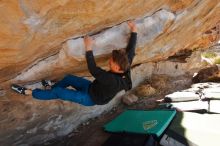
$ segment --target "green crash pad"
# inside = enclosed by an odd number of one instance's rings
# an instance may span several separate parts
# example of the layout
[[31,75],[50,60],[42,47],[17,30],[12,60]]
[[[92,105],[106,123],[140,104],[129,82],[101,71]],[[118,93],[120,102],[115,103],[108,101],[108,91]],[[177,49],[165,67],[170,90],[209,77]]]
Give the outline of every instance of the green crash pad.
[[160,137],[171,121],[174,117],[176,113],[176,111],[174,110],[154,110],[150,111],[140,110],[127,110],[111,121],[104,126],[104,129],[109,132],[127,132],[131,133],[148,134],[152,134],[158,136],[156,137]]

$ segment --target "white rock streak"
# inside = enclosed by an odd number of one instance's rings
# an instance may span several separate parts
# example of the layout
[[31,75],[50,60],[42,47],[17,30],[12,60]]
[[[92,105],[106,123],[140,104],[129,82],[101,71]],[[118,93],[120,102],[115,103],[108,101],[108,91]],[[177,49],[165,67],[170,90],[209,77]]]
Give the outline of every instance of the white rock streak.
[[[68,65],[64,58],[68,57],[72,57],[79,61],[84,60],[85,58],[85,52],[83,38],[75,38],[77,39],[72,39],[65,42],[63,46],[58,55],[42,60],[37,63],[30,68],[16,77],[13,81],[26,81],[32,78],[36,78],[36,75],[44,74],[48,74],[52,72],[53,68],[57,67],[59,62],[59,67],[64,67],[62,66]],[[124,23],[105,30],[95,35],[90,36],[94,39],[95,43],[93,47],[94,56],[102,55],[111,53],[111,51],[115,49],[126,48],[130,34],[130,31],[125,21]],[[137,47],[144,47],[148,43],[155,39],[158,35],[162,34],[168,23],[175,19],[175,15],[168,11],[164,10],[160,10],[151,16],[140,19],[136,21],[138,29],[138,34]],[[172,44],[165,47],[167,51],[172,48]],[[154,47],[152,51],[157,50],[161,48]]]
[[[126,23],[125,22],[123,23],[106,30],[96,35],[91,36],[94,40],[95,43],[93,49],[95,57],[97,55],[107,54],[111,53],[112,50],[116,49],[125,48],[127,44],[128,37],[130,32],[128,27]],[[164,29],[167,23],[173,20],[174,20],[175,16],[174,14],[165,10],[161,10],[149,17],[146,17],[137,21],[138,35],[138,47],[142,47],[146,45],[146,44],[154,39],[163,32]],[[84,57],[85,51],[83,42],[83,38],[76,38],[78,39],[74,39],[68,40],[64,46],[68,54],[76,59],[80,60]]]

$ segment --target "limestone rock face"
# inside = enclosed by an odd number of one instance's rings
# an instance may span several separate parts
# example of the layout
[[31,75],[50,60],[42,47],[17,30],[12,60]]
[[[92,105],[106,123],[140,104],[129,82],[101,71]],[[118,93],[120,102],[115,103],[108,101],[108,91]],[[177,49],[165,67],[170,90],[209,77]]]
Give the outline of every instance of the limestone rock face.
[[85,76],[90,76],[87,69],[86,61],[84,56],[85,52],[82,40],[82,36],[89,35],[95,40],[94,51],[97,63],[101,67],[108,69],[108,60],[110,53],[113,49],[118,49],[126,47],[130,33],[126,23],[127,20],[135,19],[138,29],[138,40],[136,54],[134,59],[133,66],[147,62],[150,62],[136,67],[132,70],[132,75],[133,85],[136,86],[147,77],[153,74],[160,74],[181,75],[200,67],[198,55],[193,56],[184,63],[172,62],[166,62],[154,63],[158,61],[164,60],[183,49],[197,49],[209,45],[218,37],[210,37],[206,31],[213,30],[220,19],[220,4],[219,0],[140,0],[136,1],[128,0],[45,0],[38,1],[22,0],[17,1],[13,0],[2,0],[0,3],[0,112],[0,143],[4,145],[29,145],[67,134],[74,129],[78,125],[89,118],[95,117],[114,106],[118,103],[120,93],[116,99],[105,106],[83,107],[76,104],[57,100],[51,101],[41,101],[35,100],[29,96],[21,96],[14,93],[9,90],[9,84],[14,83],[25,84],[23,83],[31,84],[42,79],[53,79],[58,80],[65,74],[70,73]]

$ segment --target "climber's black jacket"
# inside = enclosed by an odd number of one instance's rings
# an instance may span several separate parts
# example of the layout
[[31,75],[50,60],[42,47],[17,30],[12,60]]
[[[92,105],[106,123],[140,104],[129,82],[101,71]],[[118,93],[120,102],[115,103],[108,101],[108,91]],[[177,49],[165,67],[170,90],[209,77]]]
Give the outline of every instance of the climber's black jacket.
[[[100,105],[108,103],[118,92],[122,90],[126,90],[126,91],[132,88],[132,85],[130,73],[130,69],[124,73],[118,74],[120,73],[114,73],[110,71],[106,71],[96,66],[96,65],[92,51],[87,51],[86,53],[86,57],[88,68],[90,72],[93,76],[95,79],[90,85],[89,89],[89,93],[92,99],[95,103],[96,104]],[[137,33],[133,32],[132,31],[130,38],[126,51],[128,55],[129,63],[131,64],[135,54],[135,50],[137,37]]]

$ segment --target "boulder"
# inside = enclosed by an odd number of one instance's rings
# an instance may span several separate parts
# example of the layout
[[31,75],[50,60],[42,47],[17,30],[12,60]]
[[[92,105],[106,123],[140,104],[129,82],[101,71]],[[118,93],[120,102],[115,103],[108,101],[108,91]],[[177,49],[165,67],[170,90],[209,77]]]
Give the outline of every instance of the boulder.
[[156,89],[154,88],[149,84],[143,84],[139,86],[135,89],[135,94],[139,97],[149,97],[155,94],[156,93]]
[[132,94],[128,94],[123,96],[122,97],[123,104],[124,103],[127,105],[131,105],[138,101],[138,97],[136,95]]
[[204,68],[199,71],[192,79],[192,82],[195,83],[210,82],[218,82],[220,81],[220,77],[219,70],[217,65],[212,65],[214,66]]

